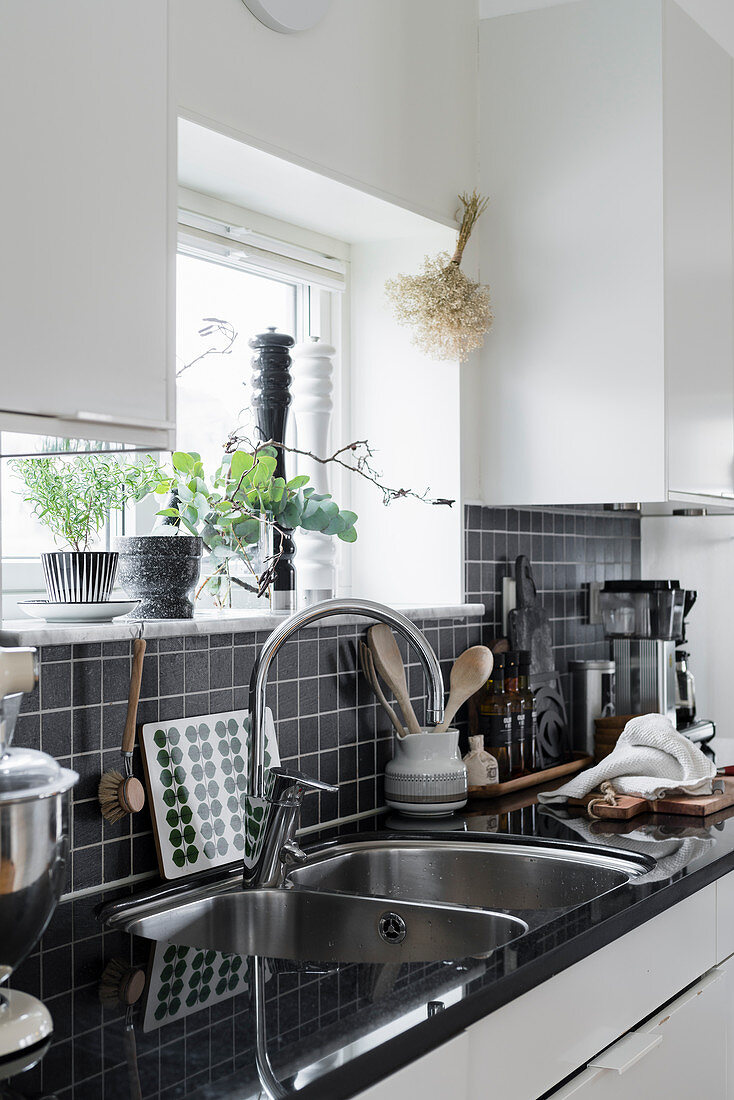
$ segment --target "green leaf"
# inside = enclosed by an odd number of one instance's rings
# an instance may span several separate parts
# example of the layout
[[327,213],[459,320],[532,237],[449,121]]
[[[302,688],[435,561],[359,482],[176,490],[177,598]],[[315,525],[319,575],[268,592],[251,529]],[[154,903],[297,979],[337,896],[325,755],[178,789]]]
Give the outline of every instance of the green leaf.
[[[195,461],[194,455],[185,452],[177,451],[172,454],[172,463],[175,469],[180,472],[187,473],[193,472]],[[200,457],[197,454],[196,458]]]
[[322,531],[323,534],[331,536],[337,535],[343,532],[346,528],[347,524],[341,515],[337,514],[332,518],[328,524]]
[[338,534],[337,537],[342,541],[349,543],[357,542],[357,532],[352,526],[343,532]]
[[294,491],[308,484],[310,480],[309,475],[298,475],[287,482],[287,489],[290,491]]
[[230,465],[231,476],[235,481],[239,481],[242,475],[250,471],[254,464],[253,456],[243,451],[237,451],[232,454]]
[[353,526],[358,520],[358,516],[355,512],[348,510],[341,510],[340,515],[345,521],[349,526]]

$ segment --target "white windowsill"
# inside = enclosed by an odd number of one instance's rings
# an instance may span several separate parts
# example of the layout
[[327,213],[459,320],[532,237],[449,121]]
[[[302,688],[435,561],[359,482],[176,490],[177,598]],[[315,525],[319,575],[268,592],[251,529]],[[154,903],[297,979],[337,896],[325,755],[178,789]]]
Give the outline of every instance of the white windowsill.
[[[0,646],[29,646],[71,644],[129,640],[140,635],[140,621],[120,620],[104,624],[52,624],[28,619],[4,621],[0,627]],[[251,633],[257,631],[270,631],[287,617],[286,612],[269,612],[233,610],[219,612],[209,611],[197,612],[193,620],[149,620],[144,623],[144,635],[147,639],[227,633]],[[452,605],[394,606],[411,620],[434,620],[480,618],[484,613],[484,605],[479,603],[465,603]],[[364,616],[342,615],[321,621],[323,625],[350,625],[365,621]]]

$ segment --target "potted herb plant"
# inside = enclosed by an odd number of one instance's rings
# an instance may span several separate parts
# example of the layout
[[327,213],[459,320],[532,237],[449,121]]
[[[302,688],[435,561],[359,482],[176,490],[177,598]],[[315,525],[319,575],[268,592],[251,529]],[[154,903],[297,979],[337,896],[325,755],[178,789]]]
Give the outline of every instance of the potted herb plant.
[[[157,491],[168,493],[169,501],[158,513],[163,523],[157,535],[116,539],[115,546],[120,554],[120,583],[131,596],[142,599],[138,612],[143,617],[166,617],[172,598],[170,583],[174,563],[178,576],[183,560],[190,560],[186,606],[180,604],[176,610],[181,618],[193,615],[193,591],[198,573],[195,543],[209,552],[208,564],[197,594],[208,590],[219,608],[230,605],[232,586],[237,584],[261,595],[268,593],[278,557],[264,548],[268,534],[277,524],[334,535],[347,542],[356,541],[356,513],[339,509],[329,494],[317,494],[304,474],[287,481],[275,476],[276,461],[274,448],[266,446],[247,452],[241,449],[225,455],[213,476],[207,476],[200,456],[194,452],[173,452],[171,474],[159,484]],[[160,538],[163,533],[175,534],[176,538]]]
[[108,601],[114,585],[118,563],[118,553],[88,549],[112,513],[123,510],[129,502],[138,502],[151,493],[161,481],[162,472],[157,462],[149,457],[123,463],[117,456],[92,453],[68,457],[58,454],[18,458],[10,462],[11,469],[23,485],[18,491],[41,523],[49,529],[55,542],[67,548],[42,554],[41,559],[49,601],[55,603],[91,603]]

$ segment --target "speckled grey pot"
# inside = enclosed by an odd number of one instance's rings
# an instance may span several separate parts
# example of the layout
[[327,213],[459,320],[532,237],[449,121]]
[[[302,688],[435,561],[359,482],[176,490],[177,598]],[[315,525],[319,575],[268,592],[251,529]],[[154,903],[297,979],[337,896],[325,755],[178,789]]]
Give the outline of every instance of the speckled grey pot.
[[203,543],[200,537],[178,535],[174,536],[130,536],[113,539],[114,549],[119,553],[118,582],[128,596],[141,600],[134,617],[144,619],[192,619],[194,609],[193,598],[200,571]]

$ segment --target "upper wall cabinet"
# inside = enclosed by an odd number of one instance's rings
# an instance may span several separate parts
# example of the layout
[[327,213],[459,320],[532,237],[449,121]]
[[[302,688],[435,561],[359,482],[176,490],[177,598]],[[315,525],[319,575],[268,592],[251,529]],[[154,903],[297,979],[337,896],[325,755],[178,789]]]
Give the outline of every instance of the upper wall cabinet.
[[0,39],[0,145],[3,163],[0,186],[3,225],[0,276],[0,427],[165,446],[170,440],[174,414],[171,325],[173,242],[169,220],[173,144],[168,116],[167,0],[65,0],[63,4],[7,0]]
[[496,319],[481,361],[480,441],[463,459],[467,470],[480,468],[481,496],[488,503],[539,504],[734,496],[734,383],[732,325],[732,61],[672,0],[584,0],[481,23],[481,185],[492,206],[480,223],[481,276],[492,288]]

